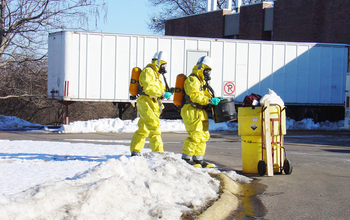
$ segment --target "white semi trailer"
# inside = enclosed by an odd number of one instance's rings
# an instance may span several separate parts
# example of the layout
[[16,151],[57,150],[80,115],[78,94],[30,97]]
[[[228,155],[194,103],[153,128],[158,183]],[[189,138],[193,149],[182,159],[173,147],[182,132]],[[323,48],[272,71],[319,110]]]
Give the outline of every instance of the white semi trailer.
[[[83,101],[113,102],[123,104],[133,102],[130,98],[129,87],[132,68],[137,67],[144,68],[150,61],[156,51],[165,51],[169,57],[166,77],[169,85],[174,87],[177,74],[183,73],[189,75],[198,58],[205,55],[212,57],[213,61],[211,85],[217,96],[234,97],[237,105],[241,104],[245,96],[254,93],[262,95],[268,93],[268,88],[274,90],[283,100],[288,109],[287,115],[298,120],[307,117],[316,120],[338,120],[340,113],[344,119],[344,109],[346,82],[346,76],[349,71],[349,45],[337,44],[266,41],[222,39],[187,37],[134,35],[124,34],[64,31],[49,34],[48,86],[47,91],[48,98],[58,100],[67,105],[72,102]],[[172,105],[169,99],[168,105]]]

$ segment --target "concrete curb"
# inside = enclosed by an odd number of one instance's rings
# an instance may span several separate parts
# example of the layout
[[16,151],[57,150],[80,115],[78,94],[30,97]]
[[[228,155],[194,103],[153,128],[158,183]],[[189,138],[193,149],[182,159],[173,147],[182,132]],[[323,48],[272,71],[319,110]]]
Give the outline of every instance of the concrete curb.
[[195,220],[211,220],[213,219],[218,220],[225,219],[231,215],[233,211],[237,210],[239,203],[238,195],[239,196],[243,194],[242,188],[240,184],[230,179],[227,175],[223,173],[217,174],[209,174],[213,177],[220,180],[220,187],[221,191],[220,198],[212,205],[200,215]]

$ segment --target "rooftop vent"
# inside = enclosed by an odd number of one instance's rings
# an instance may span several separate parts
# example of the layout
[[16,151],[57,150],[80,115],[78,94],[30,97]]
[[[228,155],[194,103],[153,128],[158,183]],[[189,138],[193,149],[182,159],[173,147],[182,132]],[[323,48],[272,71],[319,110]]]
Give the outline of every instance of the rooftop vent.
[[[207,8],[206,6],[207,12],[218,10],[217,9],[217,0],[207,0]],[[238,12],[240,7],[242,3],[242,0],[236,0],[236,11]],[[232,0],[228,0],[227,3],[227,9],[232,11]]]

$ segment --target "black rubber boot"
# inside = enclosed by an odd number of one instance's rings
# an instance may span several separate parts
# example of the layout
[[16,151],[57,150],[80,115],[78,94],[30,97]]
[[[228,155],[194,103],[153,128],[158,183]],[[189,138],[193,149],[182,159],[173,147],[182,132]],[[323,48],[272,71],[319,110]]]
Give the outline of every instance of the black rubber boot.
[[131,155],[131,157],[136,156],[141,156],[141,153],[139,152],[132,152]]
[[201,165],[202,168],[210,168],[214,167],[214,164],[209,163],[203,160],[193,160],[194,163]]
[[189,159],[187,159],[181,158],[189,164],[192,165],[192,166],[196,164],[193,160]]

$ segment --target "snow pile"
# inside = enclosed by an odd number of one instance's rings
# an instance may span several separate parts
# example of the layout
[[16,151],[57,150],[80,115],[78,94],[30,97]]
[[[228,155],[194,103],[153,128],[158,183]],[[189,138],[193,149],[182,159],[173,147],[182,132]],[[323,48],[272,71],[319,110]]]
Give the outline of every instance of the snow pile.
[[0,129],[6,130],[11,129],[20,129],[27,126],[40,126],[40,124],[34,124],[18,118],[13,116],[8,116],[0,115]]
[[[122,120],[118,118],[103,119],[84,121],[76,121],[69,124],[60,126],[58,129],[51,129],[46,126],[44,129],[49,132],[70,133],[134,133],[138,128],[137,124],[139,119],[131,120]],[[340,130],[344,129],[344,120],[336,122],[329,122],[329,121],[314,123],[312,119],[304,119],[301,121],[296,121],[287,117],[286,124],[287,130]],[[0,115],[0,130],[6,130],[21,129],[27,127],[37,127],[40,129],[45,126],[37,124],[33,124],[15,117]],[[172,120],[160,119],[160,124],[162,132],[186,132],[182,119]],[[209,119],[209,131],[238,131],[238,125],[237,121],[216,123],[211,119]]]
[[237,174],[235,171],[231,170],[232,171],[225,172],[225,173],[228,177],[234,181],[244,184],[249,184],[252,180],[252,179],[242,175]]
[[[119,154],[118,159],[113,158],[94,165],[96,160],[106,157],[102,154],[93,159],[78,152],[81,144],[65,144],[62,149],[58,145],[63,143],[38,142],[41,146],[29,153],[17,154],[13,148],[17,148],[17,151],[29,151],[24,141],[4,141],[1,145],[14,153],[4,154],[0,154],[1,171],[7,170],[9,176],[5,176],[1,173],[1,177],[8,180],[12,185],[11,176],[23,175],[28,176],[33,175],[44,181],[42,175],[48,175],[48,180],[14,195],[7,195],[1,192],[0,207],[0,219],[62,219],[66,218],[93,219],[153,219],[157,218],[172,219],[180,219],[182,214],[196,210],[206,205],[209,201],[217,199],[220,182],[209,175],[205,169],[194,168],[179,158],[182,156],[171,153],[147,153],[142,157],[127,157]],[[52,163],[64,169],[61,173],[72,174],[74,170],[82,170],[81,163],[90,168],[73,176],[62,179],[56,178],[57,172],[37,172],[36,168],[43,166],[48,169],[46,163]],[[51,156],[43,156],[37,151],[42,148],[44,143],[48,145]],[[8,182],[2,180],[2,191],[12,187]],[[100,149],[95,149],[91,155],[93,155],[106,146],[96,146]],[[73,147],[71,155],[67,155],[68,147]],[[86,144],[85,147],[93,149],[96,145]],[[28,172],[27,174],[21,172],[20,167]],[[57,159],[51,159],[55,153]],[[21,177],[15,177],[19,183]],[[34,140],[29,146],[35,145]],[[75,162],[80,169],[75,168]],[[13,173],[9,171],[15,171],[20,173]]]
[[[59,132],[66,133],[91,133],[95,132],[104,133],[131,133],[135,132],[138,128],[137,124],[139,117],[134,120],[122,120],[117,118],[115,119],[105,119],[85,121],[79,121],[73,122],[67,125],[63,125]],[[314,123],[312,119],[304,119],[301,121],[296,121],[292,119],[287,118],[286,124],[287,130],[340,130],[344,129],[344,120],[336,122],[330,122],[328,121],[324,122]],[[186,130],[182,120],[169,120],[161,119],[160,124],[162,132],[186,132]],[[227,122],[215,123],[213,119],[209,119],[209,131],[238,131],[238,122]]]
[[95,120],[83,121],[79,121],[73,122],[68,125],[63,125],[63,129],[62,132],[67,133],[84,133],[99,132],[120,133],[131,133],[138,129],[137,123],[139,119],[135,120],[124,120],[124,121],[118,118],[114,119],[103,119]]
[[[63,125],[59,132],[66,133],[90,133],[95,132],[104,133],[102,132],[111,133],[131,133],[135,132],[138,128],[137,124],[139,119],[138,117],[134,120],[122,120],[118,118],[113,119],[104,119],[84,121],[76,121],[71,123],[67,125]],[[185,125],[181,119],[173,120],[161,119],[160,124],[162,132],[186,132]],[[237,122],[230,122],[216,123],[211,118],[209,121],[209,127],[211,131],[231,131],[237,130]]]
[[344,120],[343,120],[336,122],[331,122],[327,121],[323,122],[319,122],[315,124],[312,119],[308,118],[309,119],[304,119],[300,121],[296,121],[292,119],[287,119],[286,126],[287,130],[340,130],[344,129]]

